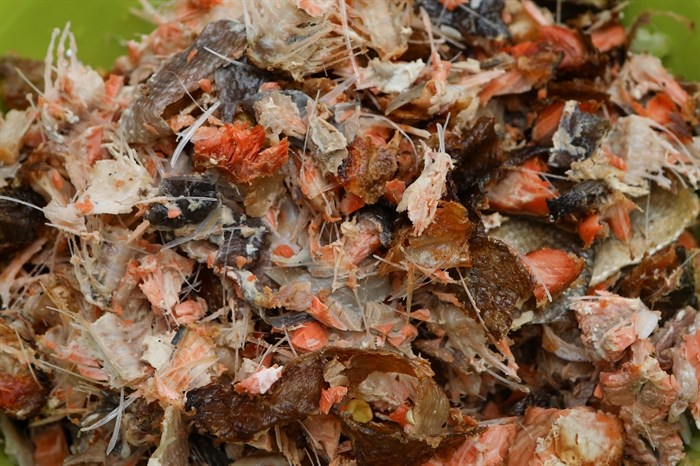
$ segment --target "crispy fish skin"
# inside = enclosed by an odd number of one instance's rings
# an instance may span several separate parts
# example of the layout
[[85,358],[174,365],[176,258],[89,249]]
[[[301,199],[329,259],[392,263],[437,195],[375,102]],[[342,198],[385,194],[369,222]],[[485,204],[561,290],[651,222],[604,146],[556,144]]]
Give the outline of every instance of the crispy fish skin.
[[[205,178],[180,176],[163,179],[160,184],[159,195],[168,196],[175,199],[173,203],[179,211],[179,215],[175,216],[170,215],[170,210],[165,204],[152,204],[145,216],[146,220],[160,229],[167,230],[179,228],[189,224],[199,224],[205,219],[218,203],[215,184]],[[195,196],[194,200],[186,199]]]

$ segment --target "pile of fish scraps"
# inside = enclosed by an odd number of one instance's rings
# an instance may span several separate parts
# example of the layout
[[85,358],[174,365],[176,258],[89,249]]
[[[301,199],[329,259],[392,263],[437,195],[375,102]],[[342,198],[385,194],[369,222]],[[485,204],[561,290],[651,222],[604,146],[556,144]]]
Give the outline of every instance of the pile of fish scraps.
[[20,465],[423,465],[675,465],[682,461],[700,418],[700,317],[697,307],[699,248],[691,231],[700,211],[696,189],[700,180],[700,87],[673,77],[654,56],[629,52],[636,30],[620,25],[622,3],[605,0],[176,0],[156,8],[145,0],[138,14],[154,23],[154,31],[133,41],[108,73],[82,64],[78,45],[68,27],[53,32],[44,63],[10,56],[0,60],[1,91],[7,110],[0,123],[0,420],[6,452]]

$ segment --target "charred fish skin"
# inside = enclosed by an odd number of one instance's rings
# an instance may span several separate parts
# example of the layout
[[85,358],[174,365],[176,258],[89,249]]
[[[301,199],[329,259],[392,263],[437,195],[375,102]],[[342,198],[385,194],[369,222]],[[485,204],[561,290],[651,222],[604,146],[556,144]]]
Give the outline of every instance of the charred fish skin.
[[610,189],[604,181],[596,180],[590,180],[576,184],[557,198],[553,199],[547,201],[551,217],[556,221],[564,218],[568,216],[573,216],[577,217],[587,214],[594,210],[598,203],[611,193]]
[[[145,217],[151,224],[162,230],[171,230],[202,222],[218,204],[218,195],[215,183],[202,177],[184,176],[177,176],[163,179],[159,188],[159,195],[167,198],[166,204],[155,203],[148,210]],[[174,216],[171,214],[172,210],[167,204],[174,204],[179,211],[178,215]]]

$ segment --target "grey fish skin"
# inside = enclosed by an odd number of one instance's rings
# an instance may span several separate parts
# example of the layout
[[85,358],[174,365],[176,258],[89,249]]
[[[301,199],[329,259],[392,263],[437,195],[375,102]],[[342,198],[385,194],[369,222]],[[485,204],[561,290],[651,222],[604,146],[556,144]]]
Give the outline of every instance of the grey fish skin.
[[200,80],[209,76],[217,70],[227,64],[226,60],[206,50],[210,49],[227,58],[236,59],[243,54],[247,46],[247,42],[244,25],[236,21],[222,20],[208,24],[192,45],[182,52],[173,56],[140,90],[139,94],[129,107],[123,113],[120,120],[120,128],[126,141],[130,143],[150,143],[163,136],[171,135],[172,131],[161,116],[168,106],[178,101],[188,93],[198,88]]
[[258,93],[259,87],[270,77],[270,73],[247,64],[243,66],[232,64],[231,65],[217,69],[214,75],[220,101],[222,102],[221,113],[224,122],[232,122],[241,101],[250,98]]

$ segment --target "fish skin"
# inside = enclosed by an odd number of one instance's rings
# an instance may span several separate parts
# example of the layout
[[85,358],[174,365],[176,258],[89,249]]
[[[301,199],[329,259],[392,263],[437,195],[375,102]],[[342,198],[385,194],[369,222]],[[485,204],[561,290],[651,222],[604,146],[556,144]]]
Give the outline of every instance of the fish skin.
[[139,94],[120,117],[120,128],[128,143],[151,143],[160,137],[169,135],[173,132],[162,117],[167,106],[178,101],[188,93],[198,88],[200,80],[209,76],[227,63],[227,61],[207,51],[205,47],[231,59],[237,59],[243,54],[247,46],[244,25],[236,21],[220,20],[207,25],[193,44],[184,51],[175,55],[140,89]]

